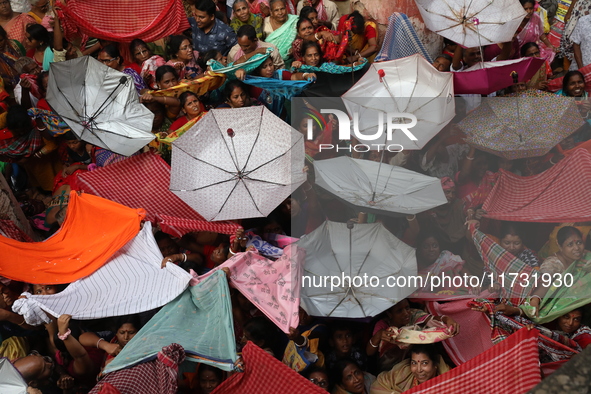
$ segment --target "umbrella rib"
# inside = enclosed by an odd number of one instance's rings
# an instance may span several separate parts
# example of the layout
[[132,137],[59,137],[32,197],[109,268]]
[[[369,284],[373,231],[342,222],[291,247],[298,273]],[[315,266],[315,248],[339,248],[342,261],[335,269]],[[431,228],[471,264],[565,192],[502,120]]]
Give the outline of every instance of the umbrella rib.
[[219,124],[216,117],[215,116],[213,117],[216,123],[218,132],[219,132],[223,142],[227,149],[228,153],[229,154],[236,169],[236,172],[240,172],[240,170],[237,161],[238,158],[233,156],[231,151],[223,134]]
[[[260,136],[262,120],[263,116],[262,117],[263,112],[261,112],[261,114],[260,121],[255,140],[252,145],[250,151],[243,167],[242,170],[243,172],[248,164],[248,163]],[[264,106],[262,106],[261,111],[264,111]]]
[[364,316],[368,316],[367,315],[363,306],[359,300],[358,300],[356,295],[354,289],[351,289],[352,294],[353,292],[353,297],[354,299],[358,304]]
[[244,181],[244,179],[241,179],[241,181],[246,189],[254,205],[257,210],[261,215],[265,216],[266,215],[262,212],[261,211],[258,206],[248,187]]
[[259,179],[251,178],[247,176],[244,176],[244,180],[245,179],[257,182],[266,183],[275,185],[280,186],[287,186],[287,184],[284,184],[276,182],[267,181]]
[[266,162],[261,164],[255,168],[247,172],[249,173],[249,174],[274,161],[284,156],[292,150],[295,146],[303,137],[303,136],[296,141],[294,143],[290,148],[280,155]]
[[226,180],[222,181],[221,181],[211,184],[197,188],[188,190],[184,189],[169,189],[172,191],[197,191],[210,187],[229,182],[237,180],[234,178]]
[[342,304],[349,293],[349,289],[347,289],[344,295],[340,301],[337,304],[327,315],[328,316],[329,316]]
[[216,218],[218,214],[219,215],[225,206],[233,192],[236,188],[239,182],[236,182],[234,186],[230,192],[228,194],[224,202],[216,215]]
[[173,145],[175,146],[189,156],[196,160],[200,162],[208,165],[228,174],[235,175],[235,173],[227,170],[215,165],[200,159],[196,157],[190,153],[185,150],[176,143]]

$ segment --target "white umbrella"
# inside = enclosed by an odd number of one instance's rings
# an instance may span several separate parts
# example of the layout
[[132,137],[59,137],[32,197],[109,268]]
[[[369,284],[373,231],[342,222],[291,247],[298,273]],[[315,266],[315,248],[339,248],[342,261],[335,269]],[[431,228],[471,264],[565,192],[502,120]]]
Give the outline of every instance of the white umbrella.
[[[406,150],[419,150],[455,117],[455,108],[452,73],[442,73],[438,71],[421,56],[417,54],[408,57],[385,62],[373,63],[363,77],[348,91],[341,97],[351,117],[358,115],[359,132],[363,135],[372,135],[377,133],[379,126],[383,128],[382,134],[378,139],[372,140],[355,137],[361,142],[374,149],[378,149],[379,144],[391,145],[396,144],[400,145]],[[387,116],[383,115],[381,124],[379,113],[410,113],[418,119],[416,125],[408,129],[417,140],[412,140],[400,129],[393,131],[391,139],[387,139]],[[410,123],[408,118],[399,123]]]
[[[301,305],[309,315],[318,316],[359,318],[377,315],[411,294],[417,288],[407,277],[417,275],[415,250],[398,239],[379,223],[350,225],[327,221],[321,226],[298,241],[298,246],[306,250],[306,260],[302,278]],[[347,282],[347,277],[351,277],[351,283]],[[337,283],[337,278],[344,279]]]
[[343,156],[331,159],[314,161],[314,166],[316,177],[316,184],[336,196],[356,206],[369,210],[374,210],[404,214],[416,214],[446,203],[446,199],[439,179],[421,174],[396,166],[368,160],[353,159],[349,157]]
[[27,385],[19,371],[15,368],[7,358],[0,358],[0,393],[5,394],[27,394]]
[[512,41],[515,32],[526,15],[526,13],[518,0],[415,0],[427,28],[465,47],[474,47]]
[[173,143],[170,189],[207,220],[228,220],[267,216],[298,187],[305,181],[306,175],[303,171],[305,155],[303,135],[269,111],[265,106],[232,109],[215,109],[210,111],[200,120]]
[[151,132],[154,114],[139,102],[138,95],[131,77],[104,65],[89,56],[84,57],[62,62],[52,63],[50,68],[47,101],[52,108],[68,125],[80,139],[95,145],[125,156],[131,156],[155,138]]

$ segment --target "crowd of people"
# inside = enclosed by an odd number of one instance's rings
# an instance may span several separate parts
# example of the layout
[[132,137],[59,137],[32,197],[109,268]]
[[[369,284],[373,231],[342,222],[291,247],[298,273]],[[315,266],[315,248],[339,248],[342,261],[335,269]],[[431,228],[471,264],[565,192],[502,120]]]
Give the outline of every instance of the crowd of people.
[[[59,230],[67,214],[69,191],[80,190],[77,176],[123,161],[126,157],[81,140],[72,130],[56,133],[36,111],[53,111],[47,100],[51,64],[88,55],[131,78],[140,103],[154,114],[152,129],[156,140],[139,152],[151,152],[171,163],[171,141],[196,124],[209,110],[264,106],[306,136],[308,124],[313,124],[313,138],[305,142],[307,181],[266,218],[242,219],[235,235],[192,231],[179,238],[158,229],[153,234],[163,257],[162,266],[176,264],[201,276],[238,254],[252,249],[275,259],[283,253],[275,241],[277,235],[298,239],[326,221],[382,223],[394,235],[415,249],[419,275],[482,275],[491,271],[475,235],[483,233],[523,268],[541,274],[571,273],[577,283],[587,283],[591,254],[590,222],[565,223],[503,222],[488,218],[483,204],[503,172],[525,177],[543,174],[580,149],[591,149],[591,109],[586,68],[591,62],[591,0],[562,1],[557,13],[552,1],[519,0],[526,14],[511,42],[467,49],[445,37],[431,65],[440,73],[464,72],[479,63],[532,57],[545,59],[542,66],[529,81],[516,81],[495,94],[499,96],[530,91],[548,91],[549,82],[562,77],[562,88],[554,94],[573,99],[585,124],[542,156],[509,160],[474,147],[457,124],[472,111],[470,98],[456,107],[456,117],[422,149],[380,153],[319,149],[324,144],[343,147],[357,142],[338,140],[338,120],[330,115],[318,122],[319,113],[308,102],[306,111],[291,111],[290,98],[341,95],[365,73],[380,51],[382,41],[377,24],[357,10],[342,15],[332,0],[237,0],[229,2],[206,0],[183,0],[190,29],[155,41],[116,42],[90,37],[73,41],[67,32],[71,23],[60,7],[68,7],[67,2],[0,0],[0,169],[32,229],[35,240],[46,240]],[[238,290],[232,289],[232,315],[237,351],[250,341],[281,362],[288,348],[299,349],[308,362],[303,369],[287,364],[318,387],[334,394],[401,393],[457,367],[442,342],[408,346],[397,337],[398,329],[410,326],[417,332],[432,326],[444,327],[449,339],[472,330],[451,317],[430,312],[431,297],[421,297],[420,289],[376,316],[362,320],[310,316],[303,308],[299,308],[299,325],[285,334]],[[11,308],[21,294],[50,295],[62,292],[67,285],[23,283],[0,276],[0,356],[8,358],[26,381],[30,393],[88,393],[103,376],[102,372],[158,310],[95,320],[74,320],[66,313],[41,326],[30,325]],[[564,361],[591,344],[590,309],[579,292],[574,302],[569,291],[537,284],[519,300],[507,296],[494,279],[479,288],[449,288],[437,299],[444,303],[458,296],[477,298],[470,308],[491,318],[491,343],[500,341],[523,327],[538,328],[541,334],[569,348],[559,357],[547,348],[540,349],[540,363]],[[377,213],[363,214],[315,185],[314,161],[343,155],[397,166],[440,179],[447,203],[425,212],[397,217]],[[178,376],[178,392],[209,394],[233,374],[197,362]],[[215,74],[225,73],[224,85],[201,95],[190,89]],[[6,230],[8,215],[0,211],[0,234],[9,237],[15,233]],[[560,25],[563,29],[560,46],[549,37]],[[256,237],[266,249],[250,242]],[[278,84],[257,84],[260,79]],[[570,167],[563,172],[581,171]]]

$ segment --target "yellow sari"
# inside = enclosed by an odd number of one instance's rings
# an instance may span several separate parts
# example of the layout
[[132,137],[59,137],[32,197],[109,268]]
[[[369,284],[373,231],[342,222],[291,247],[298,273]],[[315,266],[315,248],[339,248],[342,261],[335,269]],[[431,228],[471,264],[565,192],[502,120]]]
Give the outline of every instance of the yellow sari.
[[[418,385],[418,382],[411,371],[410,363],[410,359],[406,359],[394,366],[391,370],[380,373],[377,377],[376,381],[372,384],[371,389],[369,394],[398,394],[408,390]],[[450,370],[449,366],[444,361],[440,355],[437,365],[437,370],[436,377]]]

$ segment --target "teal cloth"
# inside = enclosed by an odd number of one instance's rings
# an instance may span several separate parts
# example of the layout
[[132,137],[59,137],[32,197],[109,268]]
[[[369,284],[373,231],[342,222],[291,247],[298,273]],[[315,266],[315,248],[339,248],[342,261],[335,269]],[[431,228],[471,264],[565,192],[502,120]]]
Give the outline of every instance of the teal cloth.
[[278,49],[281,56],[284,60],[290,57],[289,51],[291,48],[293,42],[296,37],[297,33],[296,27],[299,17],[295,15],[288,14],[288,18],[286,22],[280,27],[267,36],[265,40],[267,42],[275,45]]
[[245,62],[234,65],[235,62],[231,63],[226,66],[223,65],[218,61],[214,59],[210,59],[207,64],[213,72],[225,74],[229,79],[236,79],[235,74],[238,69],[244,69],[246,73],[250,73],[260,66],[270,55],[273,50],[274,49],[270,47],[266,49],[266,55],[257,54],[253,56]]
[[320,67],[309,66],[307,65],[302,65],[298,70],[298,72],[323,72],[333,74],[344,74],[357,71],[363,69],[367,63],[367,59],[363,59],[363,62],[353,67],[347,66],[338,65],[334,63],[330,62],[323,63]]
[[[175,343],[179,344],[186,350],[187,360],[207,364],[226,371],[231,371],[237,358],[236,347],[233,326],[232,309],[229,288],[225,273],[220,270],[215,272],[196,285],[189,288],[177,298],[166,305],[141,329],[104,370],[107,373],[130,367],[140,363],[154,359],[162,347]],[[200,357],[197,359],[190,356]]]
[[54,60],[54,53],[52,49],[48,46],[44,52],[43,67],[43,71],[49,71],[50,65]]

